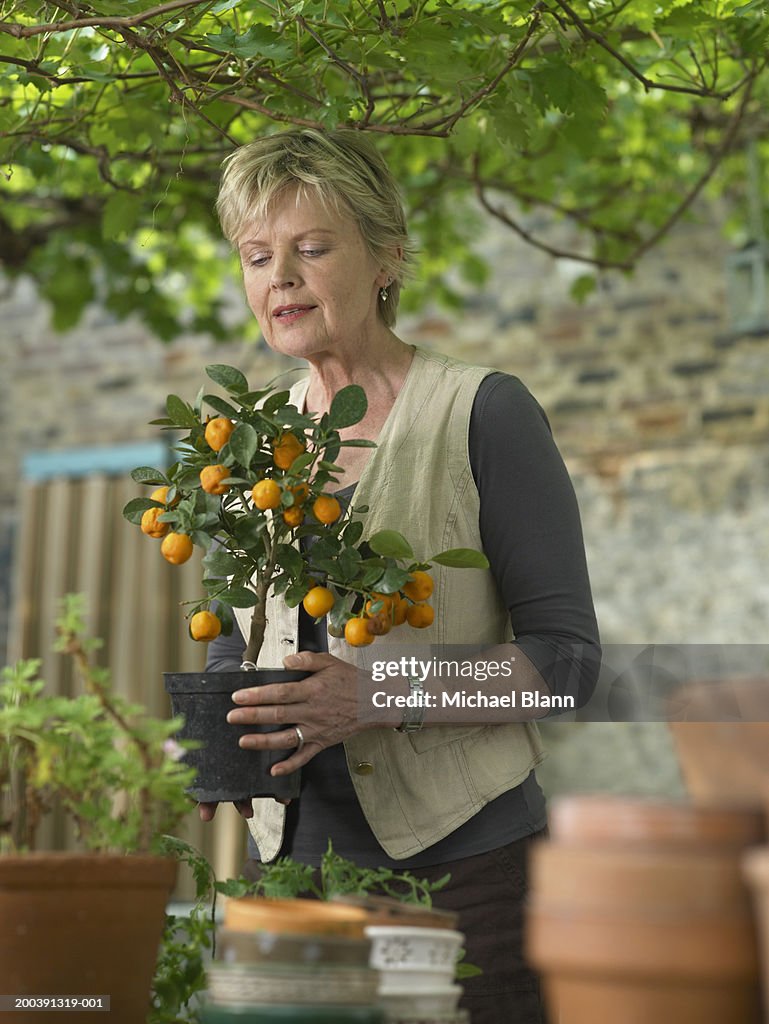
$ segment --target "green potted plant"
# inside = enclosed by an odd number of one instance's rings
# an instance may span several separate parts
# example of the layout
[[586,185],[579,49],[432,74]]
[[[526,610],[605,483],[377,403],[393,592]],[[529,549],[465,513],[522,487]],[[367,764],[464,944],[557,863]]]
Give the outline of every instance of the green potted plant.
[[149,496],[132,499],[122,513],[146,534],[161,541],[161,554],[174,565],[188,561],[196,544],[204,549],[204,596],[188,603],[192,639],[208,641],[233,629],[233,609],[253,608],[242,667],[248,678],[239,673],[170,674],[165,677],[175,712],[185,716],[185,735],[202,743],[192,755],[198,773],[193,795],[201,801],[241,800],[254,796],[298,797],[298,773],[273,779],[269,768],[284,756],[280,751],[260,752],[238,748],[238,737],[255,727],[230,725],[224,721],[235,689],[304,676],[273,665],[257,670],[271,597],[281,596],[290,608],[301,604],[314,620],[327,616],[329,632],[353,646],[365,646],[404,623],[419,630],[433,623],[431,563],[460,568],[487,568],[487,559],[478,551],[460,548],[417,558],[405,536],[388,528],[365,538],[365,506],[343,508],[333,493],[341,471],[335,461],[344,445],[376,447],[372,441],[341,438],[340,431],[361,421],[368,407],[365,392],[355,384],[338,391],[328,412],[319,417],[301,411],[289,402],[290,393],[272,384],[254,391],[238,369],[218,364],[206,367],[207,376],[227,393],[227,397],[200,392],[193,405],[172,394],[167,400],[167,416],[153,422],[165,429],[185,432],[175,447],[179,458],[166,470],[143,466],[133,471],[133,480],[155,488]]
[[[0,868],[0,961],[4,992],[23,1000],[8,1020],[48,1021],[51,1009],[91,1010],[97,1003],[61,1003],[67,999],[110,1000],[111,1021],[132,1024],[145,1019],[165,909],[176,875],[176,859],[160,855],[162,833],[174,827],[191,808],[186,791],[193,773],[179,758],[183,751],[173,738],[180,722],[154,719],[113,692],[107,671],[94,664],[95,642],[84,638],[81,597],[68,596],[57,624],[57,649],[75,660],[83,690],[73,697],[45,694],[37,660],[23,661],[4,670],[0,684]],[[82,852],[37,852],[36,833],[43,815],[57,808],[75,832]],[[44,1002],[58,996],[59,1005]]]

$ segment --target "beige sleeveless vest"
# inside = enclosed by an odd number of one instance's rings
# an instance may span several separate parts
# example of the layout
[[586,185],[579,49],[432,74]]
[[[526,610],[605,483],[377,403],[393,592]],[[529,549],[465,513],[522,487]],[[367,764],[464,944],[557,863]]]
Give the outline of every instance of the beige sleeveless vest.
[[[417,348],[409,371],[355,491],[352,505],[368,505],[364,537],[387,527],[404,533],[419,558],[457,547],[481,548],[478,495],[469,463],[468,438],[472,406],[479,384],[493,370],[469,365]],[[493,726],[438,726],[403,735],[390,728],[363,731],[345,742],[346,759],[361,807],[382,848],[395,860],[412,856],[437,842],[477,813],[486,803],[523,781],[544,755],[535,723],[513,723]],[[430,644],[495,644],[511,639],[510,619],[488,570],[433,568],[435,624],[418,632],[404,625],[365,648],[351,648],[342,640],[328,636],[329,653],[369,671],[374,660],[407,656],[429,657]],[[282,667],[283,657],[297,650],[298,609],[289,609],[281,599],[270,598],[267,609],[268,625],[258,667]],[[285,808],[272,799],[257,799],[248,823],[264,861],[275,859],[282,842]],[[309,382],[306,378],[291,388],[291,401],[301,409]],[[241,630],[247,635],[251,609],[235,610]]]

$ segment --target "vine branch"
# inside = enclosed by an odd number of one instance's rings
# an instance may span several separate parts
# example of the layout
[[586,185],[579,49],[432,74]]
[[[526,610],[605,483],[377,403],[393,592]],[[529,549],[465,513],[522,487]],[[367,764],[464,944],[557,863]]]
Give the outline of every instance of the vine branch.
[[103,28],[110,28],[118,30],[135,28],[156,17],[173,11],[200,6],[210,6],[210,0],[169,0],[169,2],[132,16],[122,17],[97,16],[86,18],[76,18],[71,20],[26,26],[8,22],[0,22],[0,31],[17,38],[25,38],[48,33],[59,33],[88,27]]

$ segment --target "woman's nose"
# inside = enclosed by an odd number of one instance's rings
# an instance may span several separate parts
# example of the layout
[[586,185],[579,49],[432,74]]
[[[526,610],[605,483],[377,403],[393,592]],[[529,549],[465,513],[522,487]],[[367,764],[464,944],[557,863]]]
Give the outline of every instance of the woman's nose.
[[276,253],[273,257],[271,279],[270,283],[272,288],[276,289],[295,286],[297,283],[297,277],[295,264],[292,258],[288,255],[280,255]]

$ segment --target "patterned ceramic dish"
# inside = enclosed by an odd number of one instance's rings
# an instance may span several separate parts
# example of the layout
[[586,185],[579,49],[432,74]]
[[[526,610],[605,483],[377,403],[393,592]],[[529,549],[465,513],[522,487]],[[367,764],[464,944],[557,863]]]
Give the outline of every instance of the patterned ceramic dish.
[[325,964],[315,966],[268,963],[247,965],[241,964],[222,965],[217,961],[208,966],[207,972],[209,1000],[217,1006],[249,1006],[254,1004],[273,1005],[318,1006],[332,1005],[345,1006],[374,1006],[378,1000],[378,972],[366,967],[342,967]]
[[420,1019],[438,1015],[450,1015],[454,1013],[463,991],[460,985],[447,985],[417,993],[403,986],[396,990],[379,989],[379,1001],[388,1016],[398,1019]]
[[429,991],[446,986],[454,981],[455,974],[453,965],[449,965],[438,970],[425,970],[418,967],[405,966],[392,969],[379,970],[380,986],[380,992],[384,988],[388,990],[415,992]]
[[438,929],[420,927],[371,925],[366,928],[366,935],[372,942],[370,965],[380,970],[415,970],[444,971],[452,977],[464,936],[460,932],[444,928]]
[[298,935],[260,931],[250,932],[219,928],[217,934],[217,960],[224,964],[260,964],[269,963],[307,965],[328,965],[354,967],[368,967],[370,954],[370,941],[366,939],[352,939],[343,937],[323,935]]

